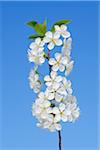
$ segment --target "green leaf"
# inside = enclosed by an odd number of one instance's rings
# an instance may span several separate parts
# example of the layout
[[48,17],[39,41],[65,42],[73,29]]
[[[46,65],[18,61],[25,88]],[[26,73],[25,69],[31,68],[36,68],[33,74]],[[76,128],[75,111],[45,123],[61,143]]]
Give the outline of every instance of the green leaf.
[[36,21],[31,21],[27,23],[27,25],[33,28],[34,28],[37,23]]
[[35,34],[30,36],[29,35],[29,39],[33,39],[34,41],[34,39],[40,37],[41,38],[45,37],[37,34]]
[[43,24],[40,24],[35,21],[31,21],[26,24],[33,28],[36,32],[38,34],[42,36],[44,36],[46,32],[46,22],[45,20]]
[[44,33],[46,33],[46,24],[47,26],[46,20],[44,21],[42,26],[43,26]]
[[55,31],[54,26],[57,25],[61,26],[63,24],[67,24],[71,22],[70,20],[61,20],[59,21],[54,23],[54,24],[51,29],[52,33],[53,32]]

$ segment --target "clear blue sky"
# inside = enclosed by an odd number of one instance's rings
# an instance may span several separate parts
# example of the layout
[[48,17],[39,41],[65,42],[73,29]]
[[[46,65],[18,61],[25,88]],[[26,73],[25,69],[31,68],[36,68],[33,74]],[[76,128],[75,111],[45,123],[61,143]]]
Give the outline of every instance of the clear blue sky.
[[[30,90],[27,78],[28,78],[28,74],[32,66],[27,59],[27,49],[30,42],[27,37],[34,31],[32,29],[26,26],[26,22],[33,19],[42,22],[46,17],[48,22],[48,30],[55,21],[62,19],[68,19],[72,20],[71,25],[70,23],[69,28],[72,34],[73,42],[73,50],[72,57],[75,61],[75,65],[73,71],[69,77],[73,84],[74,93],[77,97],[78,101],[81,111],[81,115],[78,121],[73,124],[69,123],[64,123],[63,126],[62,137],[63,135],[63,150],[98,150],[97,145],[98,145],[97,141],[98,127],[97,122],[98,114],[97,116],[98,96],[98,2],[3,2],[2,5],[2,50],[1,48],[2,60],[1,69],[2,81],[0,81],[2,86],[2,97],[0,101],[2,109],[1,115],[0,142],[0,150],[57,150],[58,146],[58,137],[57,133],[51,133],[45,130],[40,129],[36,127],[36,120],[32,117],[31,112],[31,105],[35,98],[34,93]],[[45,70],[42,67],[41,71],[45,74]]]

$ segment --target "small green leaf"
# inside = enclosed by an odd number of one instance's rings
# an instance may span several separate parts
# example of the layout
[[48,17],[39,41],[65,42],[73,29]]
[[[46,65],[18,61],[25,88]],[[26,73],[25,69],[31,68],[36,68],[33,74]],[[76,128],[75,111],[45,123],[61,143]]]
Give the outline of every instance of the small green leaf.
[[54,26],[57,25],[61,26],[63,24],[67,24],[71,22],[70,20],[61,20],[59,21],[54,23],[54,24],[51,29],[52,33],[53,32],[55,31]]
[[27,23],[27,25],[33,28],[34,28],[37,23],[36,21],[31,21]]
[[43,38],[43,36],[36,34],[29,36],[29,39],[33,39],[34,41],[34,39],[39,37],[42,38]]
[[44,33],[46,33],[46,24],[47,26],[46,20],[45,20],[42,25],[43,27]]
[[40,24],[35,21],[31,21],[26,24],[28,25],[34,29],[36,33],[42,36],[44,36],[46,32],[46,22],[45,20],[43,24]]

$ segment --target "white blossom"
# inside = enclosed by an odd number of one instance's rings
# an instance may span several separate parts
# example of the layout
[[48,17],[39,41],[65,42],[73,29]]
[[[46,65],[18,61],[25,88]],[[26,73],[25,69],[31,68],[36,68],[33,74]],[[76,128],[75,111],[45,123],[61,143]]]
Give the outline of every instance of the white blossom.
[[55,26],[55,31],[61,35],[62,35],[63,38],[67,38],[70,37],[70,32],[67,31],[67,26],[65,25],[60,25],[62,26],[56,25]]
[[52,132],[55,132],[57,130],[58,131],[62,129],[62,127],[60,123],[54,121],[54,117],[55,119],[54,115],[50,114],[49,115],[47,120],[43,120],[38,123],[37,126],[42,128],[47,129]]
[[54,71],[56,71],[60,70],[62,73],[65,69],[65,68],[69,61],[69,57],[63,56],[59,53],[55,53],[55,58],[50,58],[49,63],[52,67],[53,72]]
[[[61,80],[59,76],[58,80],[59,78],[60,80],[57,81],[59,82],[51,81],[51,79],[47,78],[48,76],[47,77],[46,75],[45,80],[47,80],[46,84],[47,86],[48,92],[49,90],[49,95],[52,95],[52,99],[55,99],[56,102],[61,102],[63,100],[64,96],[69,95],[67,94],[72,94],[73,90],[72,92],[71,81],[68,80],[64,77],[61,78]],[[48,83],[49,82],[51,83]],[[48,86],[49,85],[51,86]],[[54,86],[56,87],[53,87]]]
[[46,85],[51,89],[55,91],[59,88],[60,84],[61,80],[62,82],[62,77],[61,76],[57,76],[57,73],[53,71],[51,71],[50,76],[48,75],[45,76],[44,79]]
[[72,38],[71,37],[67,39],[64,39],[64,41],[62,49],[62,55],[63,55],[66,56],[64,55],[70,56],[71,52],[72,44]]
[[55,45],[59,46],[62,45],[62,40],[58,38],[60,38],[60,36],[57,32],[53,33],[50,31],[49,31],[45,34],[44,41],[46,43],[48,43],[48,49],[51,50],[53,49]]
[[42,40],[41,42],[41,38],[37,38],[36,37],[35,42],[32,42],[29,47],[30,47],[30,49],[35,51],[36,53],[37,51],[40,52],[44,50],[44,44],[45,44]]
[[28,57],[30,62],[34,62],[36,65],[40,65],[44,63],[45,62],[44,53],[45,55],[44,51],[36,51],[32,49],[31,51],[29,48],[28,53]]
[[70,61],[65,67],[65,76],[68,76],[71,72],[73,68],[74,62],[75,61]]
[[35,93],[38,93],[39,92],[41,87],[41,83],[39,79],[39,76],[33,68],[30,72],[29,76],[29,80],[30,88],[34,90]]

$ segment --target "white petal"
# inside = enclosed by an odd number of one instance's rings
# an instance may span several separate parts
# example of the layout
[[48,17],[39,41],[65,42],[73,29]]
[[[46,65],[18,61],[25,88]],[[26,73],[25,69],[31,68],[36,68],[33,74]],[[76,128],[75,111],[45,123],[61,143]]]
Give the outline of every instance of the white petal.
[[44,81],[51,81],[51,79],[49,75],[47,75],[44,77]]
[[69,38],[70,36],[70,32],[66,31],[67,32],[62,33],[62,36],[65,38]]
[[55,78],[57,75],[57,73],[53,71],[52,70],[50,74],[52,79],[56,79]]
[[60,84],[56,82],[54,82],[53,85],[53,89],[56,90],[59,88]]
[[49,93],[48,98],[50,100],[54,99],[54,93]]
[[66,56],[65,58],[65,56],[61,58],[61,60],[62,64],[67,65],[69,60],[70,59]]
[[66,96],[67,93],[64,87],[63,86],[61,87],[56,91],[60,94],[62,94]]
[[36,38],[35,41],[35,43],[39,45],[41,41],[41,38]]
[[54,43],[52,42],[51,41],[48,45],[48,49],[51,50],[54,48]]
[[56,72],[57,70],[58,72],[59,67],[58,63],[57,65],[56,63],[54,66],[53,64],[52,70]]
[[49,122],[53,122],[54,116],[51,114],[49,114],[47,119],[48,119]]
[[68,88],[68,90],[67,88],[68,94],[72,94],[73,92],[72,88]]
[[57,93],[56,92],[55,99],[57,102],[61,102],[61,101],[63,98],[63,96]]
[[66,74],[64,75],[69,75],[73,68],[74,62],[75,61],[71,61],[68,65],[67,63],[66,70]]
[[47,113],[52,113],[52,109],[53,108],[49,107],[45,110],[47,110]]
[[61,118],[63,122],[67,122],[68,120],[67,115],[66,114],[62,114],[62,117]]
[[61,57],[61,53],[55,53],[55,57],[57,61],[59,61]]
[[45,62],[45,58],[44,57],[40,57],[39,60],[40,65],[41,64]]
[[53,107],[52,111],[54,115],[55,114],[59,114],[60,113],[58,107]]
[[62,80],[62,76],[57,76],[55,79],[56,82],[61,82]]
[[55,123],[60,121],[61,119],[61,118],[60,114],[56,114],[58,115],[55,115],[54,121]]
[[50,131],[53,132],[55,131],[55,127],[53,123],[49,128]]
[[56,62],[54,58],[50,58],[49,63],[51,65],[55,65]]
[[42,48],[45,44],[45,42],[43,41],[41,41],[40,45]]
[[44,99],[44,92],[40,92],[38,95],[39,98]]
[[67,30],[67,26],[65,25],[61,25],[61,30],[66,31]]
[[42,126],[42,124],[41,123],[37,123],[36,126],[41,128]]
[[59,106],[59,108],[61,112],[65,110],[65,104],[64,103],[60,103]]
[[44,100],[43,106],[46,108],[50,106],[51,104],[47,99],[45,102]]
[[52,38],[53,35],[51,31],[48,31],[48,33],[47,31],[45,35],[49,38]]
[[36,47],[36,43],[34,42],[32,42],[29,47],[31,48],[29,49],[35,49]]
[[66,110],[65,111],[65,112],[67,116],[71,115],[71,111],[72,110],[68,109]]
[[61,64],[59,65],[59,69],[62,73],[65,69],[65,66]]
[[55,42],[57,46],[61,46],[62,44],[62,40],[61,39],[57,39],[56,41],[55,39]]
[[50,38],[46,37],[44,37],[43,41],[46,43],[48,43],[52,40]]
[[54,27],[56,31],[60,31],[60,27],[57,25],[54,26]]
[[41,118],[44,119],[46,119],[47,118],[47,114],[44,112],[41,113]]
[[59,124],[57,124],[55,125],[56,129],[56,130],[60,131],[62,128],[63,127]]
[[38,53],[41,53],[44,49],[44,47],[39,47],[38,49]]
[[80,115],[79,108],[78,108],[74,111],[73,115],[75,119],[79,117]]
[[59,39],[60,35],[59,32],[55,32],[53,36],[54,39]]
[[45,83],[47,86],[51,86],[52,84],[52,82],[47,82]]
[[63,82],[64,85],[68,84],[68,82],[66,78],[67,77],[64,77],[62,78]]
[[46,122],[44,122],[43,127],[44,128],[49,128],[49,126],[50,126],[48,121]]

